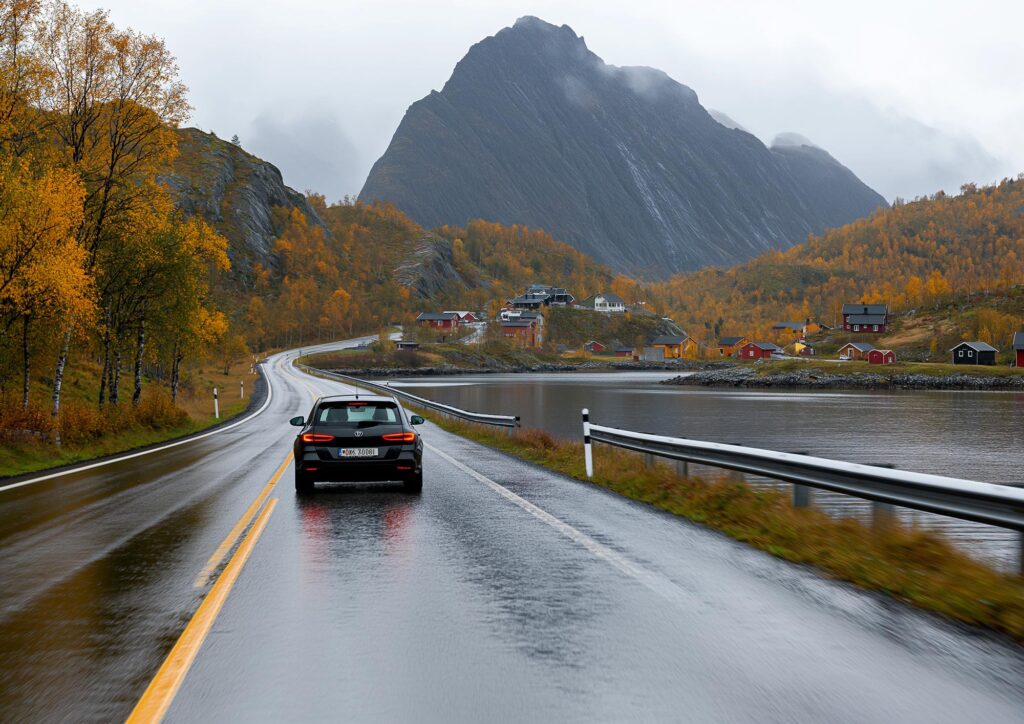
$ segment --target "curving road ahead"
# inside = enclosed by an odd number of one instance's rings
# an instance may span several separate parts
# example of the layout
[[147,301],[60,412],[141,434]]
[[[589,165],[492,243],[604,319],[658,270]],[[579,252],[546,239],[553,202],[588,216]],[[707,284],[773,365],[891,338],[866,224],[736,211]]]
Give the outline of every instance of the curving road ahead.
[[307,412],[314,395],[344,391],[344,385],[299,374],[286,352],[265,365],[272,394],[263,412],[237,427],[153,453],[16,487],[0,486],[0,721],[115,720],[136,713],[175,721],[282,720],[422,721],[557,720],[1018,722],[1024,720],[1024,650],[995,638],[962,629],[769,557],[688,522],[518,461],[426,424],[425,492],[411,497],[390,486],[336,486],[304,499],[293,495],[288,417]]

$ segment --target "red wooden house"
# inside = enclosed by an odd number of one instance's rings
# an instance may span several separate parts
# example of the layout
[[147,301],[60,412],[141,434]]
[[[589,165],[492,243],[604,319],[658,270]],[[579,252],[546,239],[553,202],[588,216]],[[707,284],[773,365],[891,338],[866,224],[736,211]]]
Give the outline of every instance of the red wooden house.
[[1024,367],[1024,332],[1015,332],[1013,339],[1013,347],[1015,354],[1015,367]]
[[532,348],[539,346],[538,333],[538,326],[536,320],[518,319],[503,321],[500,324],[502,333],[504,337],[514,340],[525,347]]
[[882,333],[886,331],[888,320],[887,304],[844,304],[842,310],[844,331],[851,332],[859,332]]
[[773,343],[767,342],[751,342],[741,347],[739,357],[742,359],[771,359],[773,353],[781,353],[782,349]]
[[447,329],[454,328],[459,322],[458,315],[453,312],[436,313],[424,312],[419,315],[416,319],[417,323],[421,325],[441,329]]
[[893,364],[895,361],[895,354],[892,350],[878,349],[872,349],[867,354],[866,360],[870,364]]
[[584,351],[593,354],[600,354],[606,352],[606,346],[598,341],[592,340],[585,343],[583,346]]

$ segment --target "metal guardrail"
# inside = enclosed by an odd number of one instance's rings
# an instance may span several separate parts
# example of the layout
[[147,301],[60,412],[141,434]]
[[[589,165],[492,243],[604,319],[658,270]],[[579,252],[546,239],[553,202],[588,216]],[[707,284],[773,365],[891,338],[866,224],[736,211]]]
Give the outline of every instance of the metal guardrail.
[[520,416],[498,415],[472,412],[430,400],[387,385],[383,385],[347,375],[327,370],[312,368],[300,365],[301,368],[366,388],[386,393],[414,403],[423,407],[466,421],[492,426],[509,428],[509,431],[520,426]]
[[794,483],[794,502],[807,499],[801,493],[802,486],[837,492],[887,505],[894,505],[1010,529],[1022,532],[1020,569],[1024,573],[1024,489],[1001,485],[898,470],[892,468],[839,461],[800,454],[642,433],[591,424],[587,410],[583,410],[583,422],[587,476],[593,476],[592,442],[596,442],[682,462],[707,465]]

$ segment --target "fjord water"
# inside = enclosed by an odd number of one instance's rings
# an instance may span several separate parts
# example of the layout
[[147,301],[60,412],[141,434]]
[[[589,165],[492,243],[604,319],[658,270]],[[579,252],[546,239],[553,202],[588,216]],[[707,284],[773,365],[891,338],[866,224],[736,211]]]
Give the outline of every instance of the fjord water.
[[[716,389],[658,384],[673,374],[666,372],[631,372],[623,373],[515,374],[397,379],[391,383],[421,396],[474,411],[520,415],[524,426],[542,428],[562,438],[581,438],[580,410],[587,406],[595,423],[637,431],[806,454],[859,463],[892,465],[900,469],[1009,485],[1021,485],[1021,446],[1024,433],[1024,394],[1008,392],[923,391],[829,391]],[[896,515],[906,523],[938,529],[968,552],[1006,569],[1015,564],[1019,544],[1015,532],[899,508]],[[833,515],[850,515],[867,519],[872,507],[865,501],[827,492],[814,492],[815,504]],[[753,485],[788,485],[753,479]]]

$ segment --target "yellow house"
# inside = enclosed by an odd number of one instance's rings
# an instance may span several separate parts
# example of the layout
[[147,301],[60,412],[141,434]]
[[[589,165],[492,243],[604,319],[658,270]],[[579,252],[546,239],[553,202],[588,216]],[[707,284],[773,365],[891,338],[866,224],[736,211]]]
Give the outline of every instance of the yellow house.
[[698,350],[698,344],[692,339],[687,336],[671,335],[663,335],[654,339],[651,343],[650,347],[660,348],[663,352],[665,359],[691,358],[696,357]]
[[738,337],[723,337],[718,340],[718,348],[720,356],[733,356],[738,350],[749,342],[748,338],[740,336]]

